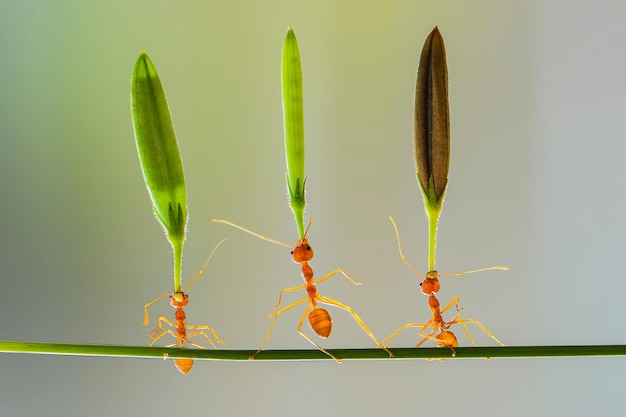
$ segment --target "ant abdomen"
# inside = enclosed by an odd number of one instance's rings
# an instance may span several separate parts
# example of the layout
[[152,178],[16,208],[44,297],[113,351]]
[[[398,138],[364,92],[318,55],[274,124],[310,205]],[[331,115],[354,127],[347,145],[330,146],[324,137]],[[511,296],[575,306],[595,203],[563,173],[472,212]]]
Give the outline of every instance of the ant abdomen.
[[332,328],[332,320],[327,310],[320,308],[316,308],[312,310],[308,317],[310,325],[312,329],[319,337],[324,338],[329,338]]
[[452,332],[448,331],[443,331],[438,335],[436,337],[437,345],[440,347],[447,347],[451,348],[458,347],[458,342],[456,337]]
[[175,359],[174,362],[175,366],[179,371],[185,375],[189,373],[193,367],[194,361],[193,359],[185,358],[183,359]]

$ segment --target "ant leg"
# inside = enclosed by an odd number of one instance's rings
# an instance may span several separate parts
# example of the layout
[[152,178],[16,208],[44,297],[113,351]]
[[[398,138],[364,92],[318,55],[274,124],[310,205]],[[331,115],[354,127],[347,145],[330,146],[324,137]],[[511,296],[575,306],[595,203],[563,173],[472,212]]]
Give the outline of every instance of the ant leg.
[[[177,346],[183,342],[182,338],[171,330],[172,329],[168,329],[167,331],[162,334],[169,334],[177,340],[175,342],[162,346],[164,347],[168,347]],[[180,346],[181,348],[184,346]]]
[[[471,343],[475,346],[477,346],[470,334],[465,323],[473,323],[481,329],[486,334],[499,344],[502,346],[506,346],[498,339],[478,321],[473,319],[465,319],[460,316],[455,316],[451,321],[446,323],[449,326],[453,325],[458,323],[462,325],[467,336]],[[452,305],[456,304],[456,310],[461,312],[464,308],[459,308],[459,303],[460,297],[456,295],[441,311],[442,314],[452,307]]]
[[302,299],[292,303],[278,311],[273,317],[272,321],[263,342],[257,351],[257,352],[252,355],[249,359],[253,361],[261,351],[269,338],[274,325],[277,319],[282,313],[303,303],[310,298],[306,297]]
[[[383,340],[382,344],[386,346],[388,346],[385,344],[407,328],[415,327],[418,327],[423,328],[424,326],[428,327],[428,323],[407,323],[399,328],[384,340]],[[422,341],[420,344],[423,343]]]
[[283,294],[287,292],[289,292],[301,290],[306,288],[305,284],[300,286],[287,288],[286,288],[280,291],[280,292],[277,303],[274,307],[273,310],[265,317],[272,317],[278,308],[281,304]]
[[342,363],[342,360],[337,358],[324,349],[319,345],[313,341],[310,337],[305,334],[301,329],[305,320],[305,319],[311,310],[313,306],[309,305],[304,312],[298,324],[297,330],[300,334],[302,336],[312,344],[318,348],[319,350],[327,355],[338,363]]
[[[211,332],[215,339],[217,343],[221,344],[223,347],[225,344],[218,336],[213,328],[207,325],[187,325],[185,329],[194,330],[207,330]],[[197,335],[203,335],[215,349],[217,349],[208,336],[204,331],[198,331],[188,335],[188,336]]]
[[478,321],[474,319],[465,319],[460,316],[456,316],[448,323],[453,324],[460,323],[465,330],[466,334],[475,347],[476,346],[467,329],[465,323],[473,323],[483,331],[487,335],[503,347],[507,346],[498,339],[486,328]]
[[174,342],[163,346],[164,347],[170,347],[178,345],[180,343],[179,336],[170,329],[167,329],[167,330],[163,332],[153,340],[153,342],[148,346],[151,346],[162,337],[167,334],[171,335],[172,337],[176,339]]
[[[207,347],[199,343],[191,341],[189,338],[201,335],[205,337],[209,344],[215,349],[218,349],[215,345],[204,331],[201,330],[193,332],[187,334],[185,339],[187,343],[198,348],[207,349]],[[209,326],[186,326],[187,329],[194,328],[198,328],[203,329]],[[218,339],[218,343],[222,341]]]
[[[165,332],[163,326],[163,322],[167,323],[170,327],[177,327],[171,320],[163,316],[158,317],[158,322],[157,326],[148,336],[152,341],[149,346],[151,346],[162,337],[166,334],[170,333],[173,337],[178,338],[178,337],[170,328]],[[178,341],[174,343],[175,345]]]
[[183,287],[181,291],[185,291],[202,275],[209,263],[212,257],[218,248],[226,239],[224,239],[218,243],[212,250],[208,257],[199,271],[189,282],[188,284]]
[[156,327],[154,330],[147,335],[149,339],[153,340],[158,337],[164,333],[164,329],[160,327]]
[[[198,336],[202,334],[204,334],[204,332],[200,331],[196,332],[192,332],[186,335],[185,342],[189,345],[191,345],[201,349],[207,349],[207,347],[206,346],[196,342],[194,342],[188,339],[188,338]],[[210,345],[216,349],[217,349],[213,343],[209,340]],[[183,347],[182,345],[181,348]]]
[[362,285],[362,283],[354,280],[347,272],[340,268],[338,268],[319,279],[314,281],[314,283],[319,283],[324,281],[336,274],[339,273],[343,274],[343,275],[355,285]]
[[142,328],[147,326],[149,322],[148,307],[149,307],[160,300],[172,294],[171,292],[168,292],[156,298],[148,303],[144,306],[144,320],[142,324]]
[[[446,323],[437,323],[435,320],[434,315],[428,322],[423,325],[419,331],[419,335],[424,338],[415,346],[416,348],[420,346],[427,340],[431,340],[438,344],[442,343],[442,341],[433,336],[437,331],[442,331],[440,330],[448,328],[441,325]],[[430,327],[434,328],[433,329],[432,333],[426,334],[423,332]],[[446,309],[451,308],[449,304]],[[442,312],[446,311],[444,309]]]
[[424,281],[424,279],[420,273],[411,265],[403,253],[401,242],[398,229],[394,219],[392,216],[388,216],[393,225],[396,235],[398,247],[401,258],[404,262],[418,277]]
[[[461,324],[464,330],[464,331],[472,345],[476,347],[477,345],[474,341],[470,334],[464,321],[455,321],[462,318],[459,316],[455,316],[457,317],[453,318],[452,323],[457,323]],[[497,339],[495,340],[499,342]]]
[[421,346],[422,344],[428,340],[432,340],[438,343],[438,339],[432,336],[439,330],[436,326],[433,326],[434,328],[432,332],[427,335],[422,332],[433,324],[428,324],[426,325],[425,325],[420,329],[419,334],[424,337],[423,338],[420,342],[415,345],[415,349]]
[[319,296],[315,298],[318,301],[325,304],[335,306],[349,312],[364,331],[375,343],[376,345],[384,350],[392,357],[393,353],[385,346],[380,343],[369,329],[362,320],[353,309],[349,306],[327,297]]
[[[432,336],[438,331],[440,331],[443,329],[447,329],[449,326],[445,328],[435,324],[432,318],[428,325],[422,328],[419,333],[423,338],[419,343],[415,345],[416,348],[420,347],[426,340],[431,340],[435,342],[439,347],[446,347],[450,349],[453,357],[456,355],[456,352],[453,345],[449,341],[444,339],[440,339],[436,336]],[[433,327],[433,331],[428,334],[423,334],[424,330],[431,326]],[[456,341],[456,338],[452,332],[447,331],[448,334],[452,336],[453,340]],[[449,324],[448,322],[443,324]],[[439,359],[442,361],[444,359]]]
[[460,297],[461,296],[455,296],[442,310],[441,308],[440,314],[443,314],[448,310],[454,305],[456,304],[456,311],[459,312],[463,311],[464,309],[459,307]]

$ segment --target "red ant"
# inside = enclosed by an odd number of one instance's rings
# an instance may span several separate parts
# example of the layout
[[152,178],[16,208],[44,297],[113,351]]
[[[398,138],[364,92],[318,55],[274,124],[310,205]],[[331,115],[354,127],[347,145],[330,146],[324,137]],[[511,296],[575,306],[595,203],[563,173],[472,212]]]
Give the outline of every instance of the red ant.
[[[457,312],[464,310],[458,306],[460,297],[456,296],[441,310],[439,300],[434,296],[440,289],[439,277],[447,276],[462,275],[481,271],[497,269],[502,270],[508,270],[508,268],[503,266],[496,266],[469,271],[458,272],[447,274],[438,274],[437,271],[429,271],[425,278],[409,263],[403,252],[398,229],[393,217],[388,217],[392,223],[395,230],[399,250],[401,258],[422,281],[420,284],[420,289],[423,294],[429,297],[429,307],[433,315],[431,319],[425,323],[407,323],[399,328],[383,341],[383,345],[402,331],[410,327],[420,327],[419,334],[424,338],[414,347],[419,347],[427,340],[432,340],[436,342],[439,347],[447,347],[451,349],[454,355],[454,347],[458,347],[458,342],[456,336],[449,330],[452,325],[457,324],[461,324],[470,342],[475,346],[477,345],[472,338],[467,328],[466,323],[473,323],[477,326],[501,346],[506,346],[500,341],[479,322],[477,320],[464,318],[459,315],[455,316],[452,320],[447,322],[443,320],[442,315],[455,304]],[[431,327],[434,329],[429,333],[424,332]],[[439,331],[439,335],[433,335]]]
[[[294,262],[301,265],[301,274],[305,284],[299,286],[287,288],[280,291],[277,304],[268,316],[273,318],[263,342],[257,351],[249,358],[253,360],[260,353],[268,340],[277,319],[282,313],[308,301],[309,304],[305,310],[298,324],[297,331],[308,341],[337,362],[341,361],[316,343],[307,335],[301,329],[307,314],[309,323],[313,331],[320,337],[325,339],[329,337],[332,329],[332,320],[327,310],[319,307],[318,303],[334,306],[348,311],[364,331],[377,345],[392,355],[388,349],[380,343],[352,308],[340,302],[321,295],[317,291],[316,284],[324,281],[338,273],[342,274],[355,285],[362,285],[356,281],[340,267],[319,279],[315,280],[313,271],[309,263],[315,254],[308,242],[307,234],[311,224],[311,218],[302,238],[298,241],[295,247],[280,241],[274,240],[228,221],[220,219],[213,219],[213,222],[225,223],[266,241],[272,242],[292,249],[291,254]],[[283,293],[297,291],[305,289],[307,296],[278,310],[281,304]]]
[[[185,344],[191,345],[199,348],[206,349],[206,346],[192,341],[189,338],[202,335],[215,350],[217,348],[205,331],[210,331],[217,343],[225,346],[224,342],[220,339],[212,327],[205,325],[187,325],[185,313],[183,309],[189,302],[188,296],[184,291],[202,275],[215,251],[225,241],[223,240],[216,245],[200,270],[192,280],[180,291],[164,294],[151,301],[144,306],[144,318],[143,327],[147,326],[149,319],[147,309],[153,304],[169,295],[170,299],[170,305],[176,309],[174,322],[164,316],[159,316],[157,326],[148,336],[152,341],[149,346],[154,345],[160,338],[167,334],[175,338],[174,342],[166,345],[163,347],[170,347],[178,345],[181,348],[185,348]],[[185,374],[189,373],[193,366],[195,360],[188,358],[178,358],[174,360],[175,367],[182,373]],[[164,323],[177,330],[168,329],[164,329],[163,324]]]

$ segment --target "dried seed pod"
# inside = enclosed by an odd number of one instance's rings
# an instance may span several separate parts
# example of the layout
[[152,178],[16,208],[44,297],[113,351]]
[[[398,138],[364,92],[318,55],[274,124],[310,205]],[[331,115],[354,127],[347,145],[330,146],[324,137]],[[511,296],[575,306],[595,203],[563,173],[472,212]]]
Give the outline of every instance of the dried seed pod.
[[429,221],[429,271],[435,271],[435,253],[437,228],[447,184],[450,158],[450,134],[447,67],[444,43],[437,26],[426,39],[422,51],[418,71],[416,84],[415,105],[414,141],[417,177],[424,200],[425,208]]
[[429,204],[440,205],[446,190],[448,177],[450,154],[450,135],[447,64],[443,39],[436,26],[426,40],[421,55],[416,83],[415,108],[414,140],[417,176],[422,191]]

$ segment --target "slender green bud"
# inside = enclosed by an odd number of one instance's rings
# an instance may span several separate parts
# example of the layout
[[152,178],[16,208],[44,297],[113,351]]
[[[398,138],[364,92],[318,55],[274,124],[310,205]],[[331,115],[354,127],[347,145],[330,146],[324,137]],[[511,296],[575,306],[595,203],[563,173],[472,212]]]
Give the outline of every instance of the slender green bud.
[[297,40],[292,27],[289,27],[283,46],[281,61],[282,98],[283,108],[284,136],[287,172],[287,179],[290,201],[290,206],[294,214],[298,229],[300,238],[304,237],[304,212],[306,204],[305,195],[304,156],[304,119],[302,85],[302,72],[300,56]]
[[152,62],[143,50],[134,67],[131,83],[131,113],[137,148],[144,179],[153,204],[154,213],[161,223],[174,250],[174,271],[175,291],[180,291],[181,279],[182,249],[185,238],[187,218],[186,190],[182,163],[172,121],[163,88],[156,70]]

